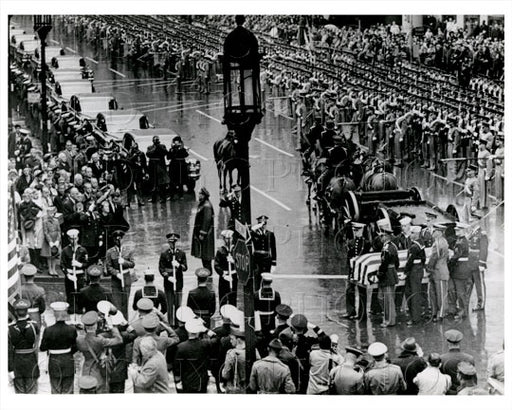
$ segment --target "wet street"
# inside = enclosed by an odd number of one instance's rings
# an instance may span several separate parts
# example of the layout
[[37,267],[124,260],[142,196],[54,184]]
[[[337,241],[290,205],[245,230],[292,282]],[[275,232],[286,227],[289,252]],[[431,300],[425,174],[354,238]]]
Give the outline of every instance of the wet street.
[[[266,114],[253,133],[250,148],[252,219],[263,213],[269,216],[268,227],[275,232],[277,243],[277,266],[273,288],[281,293],[282,301],[290,305],[296,313],[303,313],[313,322],[330,334],[335,333],[340,337],[339,345],[367,346],[374,341],[381,341],[397,349],[389,352],[392,359],[398,355],[401,341],[413,335],[425,353],[447,351],[443,335],[447,329],[456,328],[463,332],[462,349],[474,356],[480,380],[484,380],[488,356],[501,348],[504,335],[504,287],[503,208],[488,208],[487,231],[490,239],[487,278],[487,304],[485,312],[470,312],[469,318],[463,321],[447,320],[411,328],[406,328],[407,315],[400,316],[396,327],[385,329],[379,327],[380,319],[358,323],[340,318],[345,310],[345,278],[347,273],[342,267],[341,258],[334,245],[334,235],[325,236],[314,211],[306,206],[307,188],[301,175],[301,159],[296,151],[297,135],[292,132],[294,124],[290,119],[275,116],[272,101],[267,101]],[[147,115],[150,123],[157,128],[170,128],[176,131],[190,149],[190,156],[201,160],[201,177],[195,191],[204,185],[210,192],[215,211],[216,247],[221,245],[220,232],[227,227],[227,211],[219,207],[219,183],[212,150],[213,142],[225,136],[226,128],[223,124],[222,83],[216,83],[209,95],[199,94],[192,83],[184,84],[183,93],[177,93],[174,82],[151,77],[145,69],[129,67],[122,59],[112,60],[106,55],[57,30],[50,35],[52,45],[61,44],[85,58],[94,71],[96,92],[109,93],[117,98],[120,107],[139,110]],[[134,203],[126,213],[131,227],[123,242],[135,248],[136,273],[141,277],[146,270],[157,270],[160,252],[166,247],[165,235],[172,230],[182,234],[178,246],[186,252],[189,268],[185,275],[184,295],[197,284],[193,271],[201,265],[201,261],[190,256],[191,234],[197,201],[195,194],[185,194],[183,199],[154,204],[149,203],[139,208]],[[394,169],[402,187],[418,186],[425,199],[437,204],[444,210],[450,203],[462,209],[461,186],[451,183],[413,164],[406,169]],[[132,293],[143,284],[141,279],[133,285]],[[476,293],[472,294],[470,308],[475,305]]]

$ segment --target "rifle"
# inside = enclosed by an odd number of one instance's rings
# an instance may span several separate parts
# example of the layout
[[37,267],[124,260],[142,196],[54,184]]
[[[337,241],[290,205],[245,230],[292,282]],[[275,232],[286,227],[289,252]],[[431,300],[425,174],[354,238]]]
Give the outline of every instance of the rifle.
[[[233,290],[233,276],[232,278],[233,272],[231,268],[231,261],[230,263],[228,259],[228,278],[226,279],[229,283],[230,288],[230,292],[234,291]],[[228,251],[228,257],[232,257],[231,252],[232,251]]]
[[124,274],[122,264],[120,261],[121,258],[122,260],[122,248],[120,245],[119,250],[119,252],[118,261],[121,278],[120,278],[122,290],[124,291],[125,284],[124,279]]
[[[172,277],[168,277],[168,279],[173,285],[174,291],[176,291],[176,269],[173,263],[172,268]],[[174,297],[172,306],[169,306],[168,309],[170,308],[172,313],[171,318],[171,319],[174,323],[175,312],[175,308]],[[175,253],[173,251],[172,260],[173,262],[176,261]]]
[[77,285],[76,267],[74,264],[74,263],[76,260],[76,248],[73,249],[72,262],[72,273],[73,279],[70,279],[73,281],[74,287],[75,292],[78,292]]

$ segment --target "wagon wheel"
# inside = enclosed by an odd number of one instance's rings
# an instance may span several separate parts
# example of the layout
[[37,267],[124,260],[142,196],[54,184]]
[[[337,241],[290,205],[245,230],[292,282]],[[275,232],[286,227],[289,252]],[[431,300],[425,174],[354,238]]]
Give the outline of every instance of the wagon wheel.
[[345,216],[353,221],[358,221],[360,217],[360,211],[358,201],[355,195],[352,191],[347,191],[344,199],[343,212]]
[[452,216],[456,222],[458,222],[460,221],[458,213],[454,205],[452,204],[450,204],[446,209],[446,213]]

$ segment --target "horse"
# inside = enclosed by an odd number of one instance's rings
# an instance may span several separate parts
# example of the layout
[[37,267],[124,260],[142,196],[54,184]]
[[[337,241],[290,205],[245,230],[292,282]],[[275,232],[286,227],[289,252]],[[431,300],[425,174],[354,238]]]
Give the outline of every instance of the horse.
[[222,195],[228,192],[226,181],[229,174],[229,186],[233,186],[233,171],[237,169],[237,184],[241,186],[241,170],[244,165],[244,161],[241,156],[241,145],[237,137],[232,132],[228,132],[226,136],[222,139],[214,142],[213,147],[214,160],[216,162],[219,180],[219,189]]

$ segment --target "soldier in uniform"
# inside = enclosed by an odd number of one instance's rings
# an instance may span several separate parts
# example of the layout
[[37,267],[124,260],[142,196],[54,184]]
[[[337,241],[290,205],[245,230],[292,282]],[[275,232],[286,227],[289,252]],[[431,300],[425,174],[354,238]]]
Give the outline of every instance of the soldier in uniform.
[[457,377],[460,381],[459,391],[457,391],[457,395],[488,395],[488,392],[478,386],[477,373],[474,365],[470,363],[464,361],[458,363],[457,368],[458,375]]
[[450,329],[445,332],[444,335],[448,343],[448,352],[441,355],[441,372],[450,376],[452,383],[450,390],[446,393],[449,395],[453,395],[457,394],[460,382],[457,376],[458,368],[458,364],[463,361],[474,365],[474,357],[461,351],[460,344],[463,338],[463,334],[459,331],[455,329]]
[[205,325],[209,328],[211,319],[216,309],[216,299],[214,291],[207,288],[207,280],[210,275],[208,268],[198,268],[195,272],[197,279],[198,287],[189,291],[186,305],[190,307],[196,315],[204,321]]
[[137,336],[142,336],[146,333],[142,324],[143,318],[148,315],[156,315],[162,319],[162,315],[159,311],[155,309],[152,300],[145,298],[141,298],[137,303],[137,311],[138,317],[133,321],[131,323],[128,329],[129,332],[134,334]]
[[272,274],[268,273],[262,273],[262,278],[261,287],[258,292],[255,293],[254,298],[254,307],[260,318],[262,334],[269,335],[271,331],[275,329],[275,310],[277,306],[281,304],[281,298],[280,293],[271,288],[273,279]]
[[484,209],[488,209],[488,183],[492,170],[492,161],[490,161],[491,153],[487,149],[487,140],[481,139],[479,142],[479,148],[477,156],[478,170],[478,181],[480,189],[480,193],[479,204],[480,208]]
[[434,242],[433,238],[434,226],[435,220],[437,219],[437,215],[433,213],[429,212],[425,212],[426,225],[421,230],[419,237],[419,242],[423,244],[424,247],[428,248],[432,247]]
[[394,364],[389,363],[386,359],[388,350],[387,346],[379,342],[374,342],[368,348],[368,352],[373,358],[375,362],[372,367],[365,372],[364,378],[367,394],[378,395],[394,395],[402,393],[406,391],[406,385],[401,368]]
[[278,338],[281,332],[289,328],[288,320],[293,313],[293,311],[291,307],[285,304],[281,304],[276,306],[275,310],[276,314],[276,325],[275,329],[271,332],[272,336]]
[[97,311],[97,304],[99,301],[106,300],[111,302],[110,292],[102,286],[100,285],[100,281],[102,270],[98,265],[92,265],[87,269],[87,273],[89,280],[89,285],[80,290],[79,297],[79,309],[80,313],[83,313],[91,311]]
[[54,313],[56,323],[44,330],[41,341],[40,350],[44,352],[48,352],[49,357],[48,362],[48,370],[50,378],[51,390],[52,394],[73,394],[75,365],[73,356],[77,349],[76,342],[77,336],[77,332],[74,326],[66,324],[67,311],[69,307],[68,303],[62,302],[55,302],[50,305]]
[[268,272],[272,273],[275,269],[277,256],[276,251],[276,242],[274,233],[266,229],[268,218],[266,215],[262,215],[257,218],[257,224],[252,227],[252,236],[254,249],[253,254],[253,259],[255,270],[254,286],[256,291],[261,287],[261,274],[264,272]]
[[107,250],[105,260],[105,264],[107,275],[111,277],[112,295],[112,303],[122,312],[125,317],[128,317],[128,301],[131,288],[131,278],[130,269],[134,268],[135,264],[133,257],[133,252],[129,252],[122,246],[121,241],[125,233],[120,230],[115,230],[112,235],[114,246]]
[[14,302],[14,308],[16,317],[16,321],[10,324],[8,328],[8,364],[9,378],[13,380],[15,392],[19,394],[37,394],[38,388],[38,379],[40,375],[38,363],[37,345],[39,336],[40,328],[36,322],[31,320],[28,314],[31,305],[29,301],[24,299],[20,299]]
[[225,243],[218,249],[214,261],[214,268],[219,276],[219,305],[222,306],[225,304],[236,306],[238,278],[234,265],[234,260],[232,255],[233,249],[232,241],[234,232],[231,230],[225,230],[220,233]]
[[479,225],[472,233],[469,239],[469,262],[471,273],[471,283],[468,295],[468,301],[470,297],[474,286],[476,287],[477,299],[477,304],[473,309],[473,311],[481,311],[485,309],[486,295],[486,288],[484,275],[487,268],[488,244],[488,238],[481,220],[482,214],[477,211],[473,215]]
[[464,230],[468,226],[458,223],[456,227],[457,236],[457,240],[454,247],[454,252],[453,256],[449,261],[450,274],[452,279],[456,297],[457,313],[454,318],[464,318],[468,316],[469,293],[471,282],[471,272],[469,262],[469,246],[467,238],[464,235]]
[[330,388],[331,394],[342,395],[359,395],[364,394],[364,383],[363,378],[364,374],[356,365],[357,359],[364,353],[355,347],[345,347],[346,354],[343,363],[333,368],[330,373]]
[[167,349],[166,359],[168,366],[172,367],[178,345],[184,341],[188,340],[188,334],[185,328],[185,324],[187,321],[196,317],[192,310],[187,306],[180,306],[176,311],[176,326],[174,329],[176,334],[179,339],[179,343]]
[[85,248],[78,244],[79,231],[75,229],[71,229],[66,232],[70,242],[62,251],[61,258],[61,268],[65,275],[65,288],[67,299],[69,306],[69,313],[74,313],[78,308],[78,295],[80,291],[86,284],[85,275],[85,270],[89,263],[88,258],[88,254]]
[[248,223],[243,211],[241,199],[241,186],[237,184],[232,186],[232,192],[225,198],[221,198],[220,203],[220,207],[228,207],[230,210],[230,219],[228,223],[228,229],[234,231],[235,231],[235,219],[244,224]]
[[36,267],[30,264],[26,264],[21,268],[21,273],[25,279],[21,286],[21,297],[24,299],[29,301],[30,305],[28,312],[30,319],[37,323],[40,329],[42,320],[41,316],[46,309],[45,296],[45,290],[34,283],[34,277],[37,271]]
[[419,233],[413,233],[410,237],[411,242],[407,254],[407,260],[404,272],[406,277],[405,282],[405,295],[408,306],[410,318],[406,326],[412,326],[418,324],[421,320],[422,308],[425,308],[425,299],[422,287],[422,282],[424,275],[426,257],[423,245],[419,241]]
[[[396,246],[398,250],[408,250],[410,246],[411,242],[410,236],[411,234],[411,225],[412,219],[416,216],[405,213],[401,213],[399,219],[401,229],[398,235],[395,235],[392,239],[392,241]],[[397,314],[401,312],[405,295],[405,290],[406,286],[397,284],[395,288],[395,306]],[[401,272],[399,275],[399,280],[406,279]]]
[[168,311],[167,303],[167,299],[164,291],[156,287],[154,283],[154,279],[155,275],[151,271],[146,271],[144,275],[144,281],[145,283],[143,287],[135,292],[132,306],[133,310],[136,310],[137,304],[141,298],[145,298],[149,299],[153,302],[155,309],[159,310],[163,315],[166,315]]
[[387,327],[395,326],[396,322],[395,300],[394,291],[395,286],[398,282],[397,270],[399,266],[398,249],[391,239],[392,231],[384,228],[383,233],[383,242],[384,244],[381,253],[381,263],[378,272],[378,282],[379,288],[383,295],[384,303],[384,319],[380,326],[384,328]]
[[171,325],[175,323],[175,311],[181,306],[183,285],[183,274],[188,268],[186,256],[184,252],[176,247],[176,243],[180,236],[179,234],[173,232],[166,235],[167,240],[170,248],[161,253],[159,260],[159,271],[164,279],[164,289],[167,301],[167,308],[168,320]]

